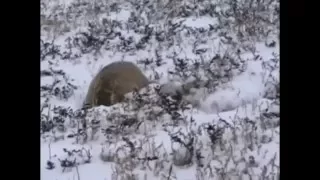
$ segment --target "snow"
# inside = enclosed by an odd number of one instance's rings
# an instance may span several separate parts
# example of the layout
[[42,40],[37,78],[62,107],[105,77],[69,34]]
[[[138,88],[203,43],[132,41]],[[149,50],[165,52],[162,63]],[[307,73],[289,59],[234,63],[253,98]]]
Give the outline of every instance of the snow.
[[[203,104],[203,108],[207,111],[216,113],[220,110],[227,109],[231,110],[235,108],[244,104],[252,103],[261,98],[264,91],[264,84],[262,74],[261,62],[249,62],[247,73],[240,75],[232,80],[227,86],[229,87],[221,89],[210,95],[204,100]],[[216,106],[220,109],[217,109],[213,106]]]
[[208,17],[200,17],[198,18],[187,18],[183,24],[189,27],[204,28],[209,28],[209,25],[214,25],[218,23],[216,18]]
[[[271,72],[265,70],[264,64],[269,62],[274,57],[272,53],[279,54],[279,42],[276,40],[276,47],[270,48],[266,47],[263,42],[257,42],[253,45],[257,48],[255,53],[261,56],[263,60],[253,60],[253,55],[249,53],[240,55],[248,61],[246,71],[235,77],[229,82],[223,84],[213,93],[197,90],[194,95],[187,98],[200,101],[200,107],[187,110],[181,113],[186,120],[194,119],[196,124],[181,124],[177,127],[166,125],[171,122],[166,116],[160,117],[161,122],[144,122],[137,131],[124,131],[137,147],[142,142],[141,149],[135,149],[135,154],[142,158],[146,156],[157,156],[159,160],[145,164],[132,160],[130,154],[131,150],[119,135],[108,139],[101,132],[97,133],[97,139],[89,141],[84,144],[74,142],[74,140],[66,137],[69,133],[55,133],[55,137],[62,140],[55,140],[50,137],[41,137],[41,180],[68,180],[72,179],[91,180],[109,180],[121,176],[125,179],[131,179],[125,174],[137,174],[139,179],[164,179],[170,174],[171,179],[191,180],[201,176],[201,179],[218,179],[221,168],[229,172],[231,177],[237,179],[239,172],[243,179],[249,179],[248,173],[240,173],[247,170],[256,180],[267,167],[265,174],[270,175],[275,172],[269,167],[270,163],[279,167],[279,126],[265,129],[259,127],[251,133],[252,127],[243,121],[250,118],[255,124],[266,123],[265,126],[272,126],[278,122],[263,122],[261,112],[279,112],[279,106],[270,100],[263,97],[269,87],[265,85],[270,79],[270,74],[279,82],[279,68]],[[112,62],[124,59],[136,63],[140,60],[150,57],[151,53],[145,50],[140,50],[131,55],[118,52],[104,51],[92,62],[90,55],[85,55],[74,61],[51,60],[54,62],[59,62],[57,66],[51,66],[45,61],[41,62],[41,70],[51,67],[55,69],[62,69],[68,76],[73,79],[72,83],[78,87],[67,101],[52,97],[49,104],[80,109],[91,81],[100,68]],[[198,131],[203,132],[195,140],[195,151],[199,149],[204,157],[203,162],[204,166],[211,167],[211,171],[207,168],[199,170],[194,158],[191,165],[179,167],[171,163],[176,156],[188,157],[189,151],[181,145],[171,141],[170,134],[178,131],[185,134]],[[224,145],[215,149],[212,154],[211,140],[204,129],[204,125],[212,123],[220,124],[221,120],[233,126],[233,128],[227,128],[223,134]],[[192,17],[185,20],[183,24],[190,27],[199,27],[209,28],[209,24],[218,23],[216,18],[205,17],[197,18]],[[170,82],[167,70],[173,67],[173,63],[167,60],[167,64],[160,67],[152,66],[162,76],[158,83],[163,84]],[[90,163],[82,163],[75,167],[63,169],[58,161],[66,158],[80,162],[85,162],[88,150],[91,156]],[[112,14],[108,18],[126,22],[130,15],[130,10],[122,10],[120,15]],[[110,113],[113,108],[125,115],[125,113],[119,104],[111,107],[98,107],[93,110],[101,112],[106,111]],[[180,53],[178,56],[195,57],[187,40],[183,40],[186,50]],[[69,156],[63,151],[64,147],[68,150],[77,149],[82,149],[84,154]],[[43,77],[40,85],[52,84],[53,77]],[[152,69],[138,65],[148,77],[153,75]],[[64,44],[66,34],[60,36],[57,44]],[[55,168],[47,169],[47,160],[55,163]],[[111,161],[103,161],[101,156],[110,156]],[[72,1],[58,1],[58,5],[64,2],[67,7]],[[250,156],[254,157],[255,165],[249,164]],[[135,34],[130,31],[130,33],[124,33],[124,38]],[[257,147],[251,140],[261,141]],[[205,46],[213,51],[213,45],[207,44]],[[153,53],[156,48],[150,45],[149,50]],[[129,169],[122,169],[126,164],[130,164]],[[103,114],[99,119],[106,119],[106,114]],[[238,130],[244,127],[249,128],[242,131]],[[117,142],[111,144],[105,140]],[[163,168],[159,167],[156,163],[162,164]],[[227,160],[232,155],[235,159]],[[168,49],[168,56],[172,50],[172,49]],[[109,123],[101,124],[106,127]],[[139,34],[136,39],[140,39]],[[214,40],[208,42],[218,42]],[[249,140],[247,136],[252,136]],[[213,172],[213,177],[209,176]]]

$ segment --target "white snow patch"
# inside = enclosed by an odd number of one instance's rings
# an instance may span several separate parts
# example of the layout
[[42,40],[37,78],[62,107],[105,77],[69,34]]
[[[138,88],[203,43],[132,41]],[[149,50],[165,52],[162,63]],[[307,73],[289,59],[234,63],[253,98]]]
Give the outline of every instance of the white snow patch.
[[202,28],[209,28],[209,25],[214,25],[218,23],[217,18],[210,17],[204,16],[197,18],[196,17],[192,17],[186,18],[186,21],[182,24],[184,24],[189,27]]

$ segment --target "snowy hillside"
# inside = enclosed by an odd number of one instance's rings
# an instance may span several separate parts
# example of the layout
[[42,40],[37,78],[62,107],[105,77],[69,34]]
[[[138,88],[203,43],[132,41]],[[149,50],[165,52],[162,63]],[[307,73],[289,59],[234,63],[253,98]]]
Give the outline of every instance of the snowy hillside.
[[[273,0],[148,0],[42,0],[41,5],[41,141],[41,180],[138,180],[143,179],[190,180],[279,179],[280,171],[279,160],[280,106],[279,67],[279,0]],[[109,107],[101,106],[85,110],[81,108],[91,80],[101,68],[113,62],[122,60],[134,62],[150,80],[156,82],[138,92],[128,94],[129,100]],[[205,83],[200,87],[195,86],[192,92],[183,96],[195,104],[188,104],[173,96],[162,96],[158,93],[159,85],[174,83],[184,84],[192,81]]]

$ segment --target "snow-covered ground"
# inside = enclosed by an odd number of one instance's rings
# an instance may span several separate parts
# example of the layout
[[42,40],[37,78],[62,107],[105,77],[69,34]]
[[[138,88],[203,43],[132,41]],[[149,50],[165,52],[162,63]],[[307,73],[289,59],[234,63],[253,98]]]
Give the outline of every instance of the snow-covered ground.
[[[156,13],[147,8],[149,2],[144,1],[146,5],[139,15],[129,2],[122,1],[108,9],[114,1],[107,2],[96,0],[91,2],[86,0],[78,1],[45,0],[46,4],[41,13],[48,18],[53,14],[59,14],[58,19],[71,17],[78,20],[79,24],[70,27],[69,31],[55,32],[55,40],[52,44],[52,31],[42,30],[43,56],[41,60],[41,71],[52,74],[41,76],[42,97],[41,174],[41,180],[69,180],[154,179],[202,180],[213,179],[270,179],[279,178],[280,171],[279,160],[279,133],[280,129],[278,88],[279,80],[279,44],[276,32],[271,32],[264,40],[251,39],[239,42],[232,27],[210,29],[210,27],[222,26],[217,17],[205,15],[198,17],[191,15],[187,17],[172,18],[172,22],[182,22],[181,27],[175,28],[164,18],[159,21],[159,26],[153,23],[148,26],[165,33],[165,38],[160,42],[161,35],[152,34],[148,42],[138,48],[148,29],[143,25],[153,22],[150,13]],[[81,117],[80,109],[92,78],[104,66],[115,61],[125,60],[135,62],[149,78],[159,82],[148,86],[153,87],[173,81],[183,82],[192,80],[191,76],[185,79],[181,76],[174,76],[167,71],[181,72],[174,63],[175,59],[184,59],[190,69],[196,60],[205,65],[199,69],[200,76],[205,79],[209,77],[204,70],[208,64],[218,53],[227,65],[230,59],[242,60],[239,66],[240,71],[233,69],[232,76],[218,82],[213,91],[203,88],[196,91],[190,98],[201,103],[198,108],[188,105],[189,109],[182,109],[166,111],[164,106],[155,103],[160,97],[151,89],[144,105],[137,110],[124,108],[125,102],[109,107],[102,106],[90,109],[86,117]],[[88,10],[100,7],[100,11],[93,20],[88,17],[87,22],[105,22],[109,25],[97,25],[90,29],[82,18],[85,7],[90,7],[83,2],[93,3]],[[108,33],[112,27],[114,32],[121,32],[121,36],[104,40],[102,29],[107,29]],[[136,12],[145,22],[130,21],[130,12]],[[96,38],[94,45],[90,45],[88,36],[80,36],[83,31]],[[104,43],[98,51],[88,49],[97,45],[102,38]],[[120,124],[131,118],[136,118],[135,122],[128,126]],[[84,118],[87,123],[86,129],[80,129]],[[111,20],[119,22],[120,26],[110,25]],[[163,65],[157,66],[158,55]],[[213,70],[218,71],[225,67],[221,65]],[[73,39],[73,45],[68,44],[68,38]],[[107,12],[114,7],[118,7],[117,11]],[[61,50],[53,57],[55,48]],[[205,53],[195,53],[195,51],[204,49]],[[224,43],[228,37],[232,37],[229,43]],[[179,114],[178,121],[174,117],[174,113]],[[142,63],[153,59],[152,63]],[[66,24],[73,24],[67,21],[62,21]],[[267,45],[274,41],[274,46]],[[60,69],[65,74],[57,73]],[[48,92],[45,87],[52,87]],[[189,1],[181,1],[188,5]],[[148,88],[140,90],[144,93]],[[221,36],[222,32],[229,35]],[[59,105],[61,110],[55,110]],[[44,123],[51,121],[52,125]],[[203,1],[204,5],[210,1]],[[221,76],[226,75],[224,70]],[[222,3],[227,1],[216,1]]]

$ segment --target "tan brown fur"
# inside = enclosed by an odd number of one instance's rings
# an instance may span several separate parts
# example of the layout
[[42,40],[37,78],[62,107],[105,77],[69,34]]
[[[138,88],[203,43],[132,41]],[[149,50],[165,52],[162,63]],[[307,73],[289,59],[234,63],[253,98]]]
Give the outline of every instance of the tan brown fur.
[[92,107],[102,105],[106,106],[110,106],[120,102],[124,100],[124,95],[136,89],[138,90],[148,85],[150,83],[146,77],[136,65],[130,62],[122,61],[120,62],[114,62],[104,67],[95,77],[90,84],[84,104],[87,107]]

